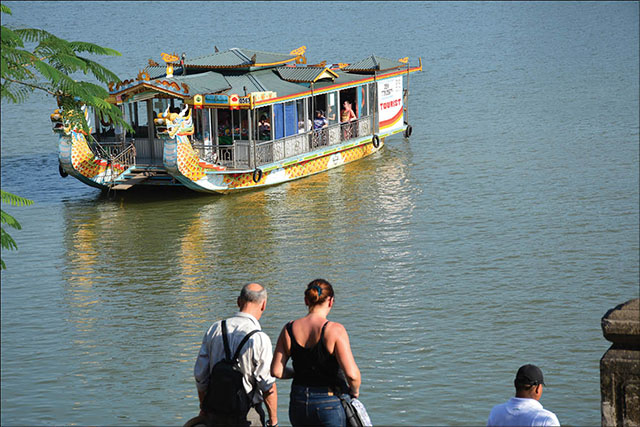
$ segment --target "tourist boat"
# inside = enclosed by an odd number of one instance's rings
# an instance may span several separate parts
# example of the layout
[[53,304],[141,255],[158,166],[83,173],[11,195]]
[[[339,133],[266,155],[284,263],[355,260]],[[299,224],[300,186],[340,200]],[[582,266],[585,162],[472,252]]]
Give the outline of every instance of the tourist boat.
[[91,127],[90,134],[71,128],[64,119],[64,111],[56,110],[51,116],[54,132],[59,135],[59,171],[62,176],[70,175],[89,185],[105,190],[124,190],[139,186],[181,186],[201,192],[223,193],[272,185],[315,174],[365,157],[381,149],[389,136],[401,133],[407,138],[411,135],[407,106],[410,73],[422,70],[422,62],[412,68],[407,57],[395,60],[372,56],[350,63],[307,65],[304,46],[285,54],[233,48],[194,58],[162,53],[163,66],[153,60],[132,79],[110,84],[108,102],[118,106],[135,133],[129,135],[123,127],[104,122],[86,108],[85,114]]

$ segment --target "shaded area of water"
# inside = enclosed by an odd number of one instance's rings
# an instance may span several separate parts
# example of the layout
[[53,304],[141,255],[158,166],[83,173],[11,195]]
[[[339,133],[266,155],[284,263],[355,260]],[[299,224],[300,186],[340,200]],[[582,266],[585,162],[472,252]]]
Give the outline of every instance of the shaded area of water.
[[[257,192],[208,197],[190,192],[127,192],[113,196],[58,176],[55,139],[47,126],[53,101],[35,96],[30,104],[2,107],[2,187],[37,202],[29,208],[2,207],[20,219],[24,230],[12,232],[21,250],[1,253],[10,268],[2,273],[2,424],[181,424],[198,411],[192,368],[202,335],[211,322],[232,313],[240,285],[256,280],[269,287],[269,306],[261,324],[274,341],[285,322],[305,312],[301,294],[307,281],[323,276],[336,286],[337,302],[330,318],[346,325],[363,378],[362,398],[375,424],[484,424],[491,406],[512,396],[512,379],[519,365],[530,362],[540,365],[550,386],[541,400],[565,424],[599,424],[599,361],[608,346],[600,332],[600,317],[610,308],[638,294],[638,5],[614,3],[471,4],[465,3],[324,3],[321,8],[295,3],[182,3],[179,12],[190,28],[162,34],[140,32],[144,22],[166,22],[169,3],[8,3],[15,13],[7,22],[36,23],[65,38],[93,41],[122,51],[123,57],[107,61],[125,79],[162,51],[201,54],[217,46],[287,51],[306,43],[310,61],[352,61],[373,53],[392,58],[422,56],[426,71],[411,76],[409,113],[414,132],[410,142],[392,138],[380,154],[329,172]],[[241,16],[260,16],[261,28],[237,32]],[[280,420],[287,422],[288,382],[280,383]],[[375,22],[384,16],[385,25],[360,27],[352,22]],[[96,33],[105,21],[119,23]]]

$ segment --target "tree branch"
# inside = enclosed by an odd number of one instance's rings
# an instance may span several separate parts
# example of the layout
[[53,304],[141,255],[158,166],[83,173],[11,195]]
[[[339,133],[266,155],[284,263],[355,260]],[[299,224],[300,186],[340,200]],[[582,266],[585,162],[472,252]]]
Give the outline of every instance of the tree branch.
[[6,77],[3,76],[3,79],[10,82],[23,85],[44,91],[53,96],[57,95],[58,94],[47,89],[34,84],[29,83],[16,80]]

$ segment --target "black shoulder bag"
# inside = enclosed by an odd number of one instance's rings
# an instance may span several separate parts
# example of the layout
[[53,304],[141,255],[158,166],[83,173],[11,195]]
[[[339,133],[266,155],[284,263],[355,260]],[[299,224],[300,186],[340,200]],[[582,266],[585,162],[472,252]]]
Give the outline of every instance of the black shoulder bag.
[[246,416],[252,404],[252,396],[248,395],[244,389],[243,380],[244,375],[239,366],[239,357],[242,349],[251,336],[260,330],[255,330],[248,333],[243,337],[232,358],[227,333],[226,320],[222,320],[222,333],[225,353],[225,357],[214,365],[211,371],[207,391],[201,405],[203,411],[226,416],[231,416],[240,418]]

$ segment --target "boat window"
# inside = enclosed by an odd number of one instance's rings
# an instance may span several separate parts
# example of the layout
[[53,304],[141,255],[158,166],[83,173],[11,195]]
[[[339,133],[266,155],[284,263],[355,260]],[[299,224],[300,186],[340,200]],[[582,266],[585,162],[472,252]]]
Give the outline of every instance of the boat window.
[[357,116],[360,117],[369,116],[369,109],[368,94],[367,85],[364,85],[357,87],[357,108],[354,108]]
[[194,130],[193,139],[195,141],[202,142],[202,131],[203,127],[202,122],[202,110],[198,110],[192,109],[192,118]]
[[373,114],[376,107],[376,95],[375,97],[376,91],[376,83],[370,83],[368,86],[368,92],[370,108],[369,109],[369,114]]
[[285,136],[297,134],[298,130],[298,120],[296,101],[286,102],[284,107],[285,129]]
[[273,139],[279,139],[284,137],[284,104],[273,104]]
[[210,111],[212,110],[206,109],[196,110],[197,111],[201,111],[202,119],[202,140],[205,145],[211,144],[211,122]]
[[325,111],[325,115],[328,121],[329,126],[338,122],[338,110],[339,112],[338,103],[338,92],[332,92],[327,95],[328,100]]
[[315,120],[316,115],[314,111],[320,111],[324,112],[326,118],[327,116],[327,100],[328,96],[323,94],[322,95],[318,95],[313,97],[313,108],[312,106],[313,113],[312,115]]
[[228,145],[232,144],[231,133],[231,110],[221,109],[217,110],[218,116],[218,140],[220,145]]
[[234,140],[248,140],[248,110],[243,109],[239,110],[232,110],[232,121],[234,129],[233,136]]
[[[148,138],[148,121],[147,106],[147,102],[143,101],[134,103],[133,114],[133,118],[135,122],[134,130],[135,134],[134,136],[136,139],[141,138]],[[131,117],[127,111],[127,118],[129,123],[131,124]]]
[[277,104],[273,105],[273,117],[274,139],[282,138],[288,136],[297,134],[298,130],[298,121],[297,106],[295,101],[291,101],[283,104]]
[[353,110],[357,117],[359,117],[357,111],[357,97],[356,88],[351,88],[340,91],[339,95],[340,109],[340,121],[342,122],[346,121],[344,117],[342,117],[344,113],[344,103],[347,102],[351,105],[352,110]]
[[261,107],[256,110],[256,123],[254,124],[255,134],[258,135],[258,139],[267,141],[272,139],[271,136],[271,131],[272,123],[270,115],[270,107]]
[[297,118],[298,133],[304,133],[310,131],[312,127],[311,121],[308,119],[306,106],[307,104],[307,98],[303,98],[305,99],[300,99],[296,100]]

